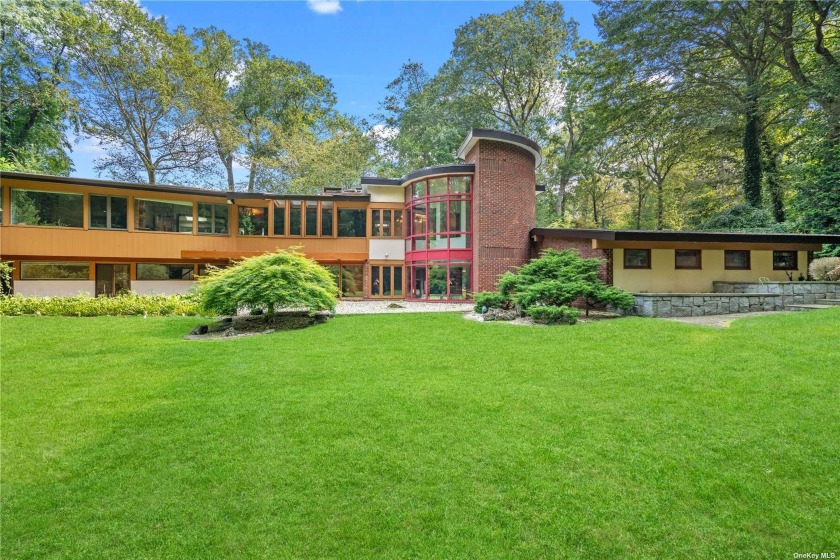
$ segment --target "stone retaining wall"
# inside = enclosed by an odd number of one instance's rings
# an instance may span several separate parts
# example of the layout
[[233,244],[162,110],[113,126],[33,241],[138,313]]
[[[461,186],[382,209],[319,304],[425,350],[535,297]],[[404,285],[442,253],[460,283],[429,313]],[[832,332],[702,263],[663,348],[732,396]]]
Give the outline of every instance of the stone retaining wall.
[[650,317],[681,317],[783,310],[789,305],[815,304],[820,299],[840,299],[840,282],[714,282],[714,293],[635,293],[636,304],[626,314]]
[[648,317],[684,317],[780,310],[784,309],[785,304],[783,296],[778,294],[728,294],[708,293],[686,294],[660,293],[656,294],[634,294],[636,301],[634,306],[626,314]]
[[762,283],[732,282],[714,282],[713,286],[716,293],[730,293],[734,294],[745,293],[761,293],[783,295],[784,305],[814,304],[819,299],[832,298],[840,298],[840,282],[804,282],[766,282]]

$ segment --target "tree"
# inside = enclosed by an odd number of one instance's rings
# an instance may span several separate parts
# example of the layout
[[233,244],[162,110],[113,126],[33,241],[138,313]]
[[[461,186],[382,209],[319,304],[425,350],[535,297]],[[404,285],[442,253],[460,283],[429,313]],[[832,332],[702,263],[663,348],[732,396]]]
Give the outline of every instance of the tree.
[[199,278],[198,297],[204,309],[224,315],[234,315],[239,309],[260,310],[270,314],[285,308],[306,308],[312,312],[322,310],[334,310],[337,303],[338,290],[331,272],[294,249],[244,259],[225,269],[212,268],[206,276]]
[[551,322],[574,322],[577,313],[570,313],[569,306],[579,301],[585,305],[587,316],[590,308],[599,305],[608,305],[620,309],[629,309],[635,301],[632,295],[617,288],[605,284],[599,277],[604,261],[597,259],[584,259],[574,250],[558,251],[548,248],[537,258],[513,272],[507,272],[499,279],[499,295],[483,293],[476,295],[476,301],[487,301],[504,308],[510,301],[536,319],[542,318]]
[[215,152],[224,168],[227,188],[230,192],[236,190],[233,169],[235,157],[242,143],[242,137],[237,124],[235,109],[234,87],[245,59],[239,41],[213,26],[205,29],[195,29],[191,37],[197,46],[196,63],[198,68],[193,95],[193,105],[196,109],[196,117],[202,127],[211,136]]
[[545,105],[551,101],[559,70],[569,62],[576,38],[576,23],[565,19],[561,3],[549,3],[539,0],[527,0],[522,4],[500,14],[484,15],[474,18],[456,30],[451,60],[444,66],[442,73],[456,82],[467,97],[506,129],[519,134],[530,136],[538,132],[545,115],[542,111]]
[[62,175],[67,175],[73,167],[68,152],[70,146],[64,133],[73,118],[75,103],[65,87],[69,76],[68,45],[73,38],[61,33],[59,25],[70,14],[78,11],[79,5],[71,0],[10,0],[5,2],[0,17],[0,89],[2,96],[0,108],[0,157],[10,162],[16,170]]
[[130,181],[145,181],[154,184],[162,180],[174,181],[185,174],[205,173],[209,142],[191,110],[189,91],[197,77],[191,40],[180,30],[170,33],[163,18],[151,17],[133,2],[118,0],[93,0],[85,6],[84,13],[70,17],[65,32],[85,37],[72,46],[77,83],[75,90],[81,105],[81,120],[86,133],[98,139],[106,150],[106,155],[97,162],[97,170],[118,179]]
[[307,65],[270,55],[266,46],[246,40],[245,63],[234,92],[234,112],[243,140],[242,159],[249,168],[248,183],[248,192],[254,192],[261,167],[277,167],[284,156],[283,142],[287,137],[313,132],[322,121],[333,112],[335,98],[330,81],[324,77],[313,73]]
[[734,113],[742,117],[743,189],[745,201],[754,206],[760,206],[763,168],[760,138],[763,126],[764,108],[762,104],[767,94],[767,78],[780,54],[780,44],[771,33],[772,5],[768,2],[751,2],[747,0],[720,2],[688,1],[675,3],[662,0],[647,2],[626,2],[615,0],[597,0],[601,8],[597,18],[599,27],[611,46],[623,55],[643,63],[642,79],[665,76],[673,82],[672,88],[688,93],[713,92],[720,104],[730,104]]

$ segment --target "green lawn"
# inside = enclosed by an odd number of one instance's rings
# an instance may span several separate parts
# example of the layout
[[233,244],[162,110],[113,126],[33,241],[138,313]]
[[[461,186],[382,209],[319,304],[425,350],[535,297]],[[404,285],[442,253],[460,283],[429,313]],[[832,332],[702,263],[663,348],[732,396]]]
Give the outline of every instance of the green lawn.
[[721,330],[657,320],[632,318],[566,327],[536,328],[469,322],[454,314],[340,317],[312,329],[225,341],[186,341],[181,338],[199,318],[2,318],[2,558],[581,558],[792,558],[793,552],[840,552],[840,308],[832,310],[740,320]]

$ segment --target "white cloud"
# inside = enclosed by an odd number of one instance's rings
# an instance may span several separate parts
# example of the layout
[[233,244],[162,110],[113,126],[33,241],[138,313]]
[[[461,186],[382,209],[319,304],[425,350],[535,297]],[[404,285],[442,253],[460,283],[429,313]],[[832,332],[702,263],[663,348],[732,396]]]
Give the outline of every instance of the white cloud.
[[336,14],[342,10],[340,0],[307,0],[307,4],[309,8],[319,14]]

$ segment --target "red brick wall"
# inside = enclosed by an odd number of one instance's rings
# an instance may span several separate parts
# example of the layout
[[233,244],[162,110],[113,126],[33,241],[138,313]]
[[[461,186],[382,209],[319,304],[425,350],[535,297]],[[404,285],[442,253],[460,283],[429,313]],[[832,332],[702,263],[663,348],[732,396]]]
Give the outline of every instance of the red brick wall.
[[465,162],[475,164],[476,168],[473,189],[473,292],[495,290],[499,276],[513,267],[525,264],[530,258],[529,232],[535,225],[535,158],[528,150],[507,143],[480,139],[465,158]]
[[605,283],[612,284],[613,276],[612,271],[613,249],[594,249],[592,246],[592,240],[584,238],[567,238],[543,237],[532,245],[531,258],[536,258],[542,250],[550,248],[555,250],[574,249],[584,258],[597,258],[607,261],[602,267],[599,276]]

